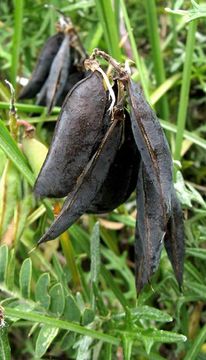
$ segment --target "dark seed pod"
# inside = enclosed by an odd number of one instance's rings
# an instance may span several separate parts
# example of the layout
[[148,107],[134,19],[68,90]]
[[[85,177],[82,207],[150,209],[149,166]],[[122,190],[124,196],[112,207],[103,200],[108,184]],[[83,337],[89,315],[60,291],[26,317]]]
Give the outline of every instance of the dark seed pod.
[[70,70],[70,60],[71,62],[70,55],[70,39],[69,34],[66,34],[57,54],[54,59],[50,70],[49,76],[47,80],[46,93],[46,105],[48,110],[48,114],[50,113],[53,107],[54,106],[61,95],[65,86],[68,74]]
[[130,79],[128,82],[128,88],[131,107],[131,119],[134,136],[137,146],[140,152],[143,163],[148,174],[153,183],[155,188],[161,199],[163,211],[162,214],[165,220],[165,228],[170,215],[171,207],[172,174],[172,161],[168,145],[160,124],[154,112],[144,98],[139,86]]
[[[73,72],[69,73],[67,78],[66,83],[62,92],[59,96],[59,97],[56,101],[56,106],[62,106],[63,102],[67,95],[74,85],[84,78],[85,78],[86,74],[83,70],[77,71],[79,70],[73,70]],[[44,104],[46,104],[46,99],[45,102]]]
[[102,138],[102,127],[104,114],[106,110],[107,95],[104,88],[102,76],[96,71],[74,86],[66,98],[62,107],[56,126],[52,142],[48,154],[35,184],[35,193],[37,197],[63,197],[73,190],[78,178],[91,157]]
[[46,233],[42,237],[39,241],[38,244],[54,239],[71,226],[82,214],[86,212],[102,185],[108,173],[110,166],[113,162],[117,151],[121,143],[123,122],[122,119],[123,112],[119,113],[117,112],[114,120],[105,135],[98,149],[84,169],[74,189],[67,197],[60,213]]
[[185,255],[184,232],[183,214],[180,203],[178,199],[174,188],[173,187],[172,195],[172,199],[171,203],[172,205],[172,213],[167,226],[167,230],[164,241],[165,247],[169,258],[173,267],[176,278],[178,282],[180,289],[182,284],[183,280],[184,255]]
[[28,84],[24,87],[20,93],[19,98],[20,99],[32,98],[36,96],[37,94],[41,89],[49,74],[50,68],[54,58],[56,55],[59,49],[64,38],[64,35],[61,31],[48,39],[41,52],[35,69],[34,70],[30,80],[29,80]]
[[87,212],[99,214],[112,211],[126,201],[135,189],[137,183],[137,179],[140,162],[140,155],[138,150],[133,136],[129,114],[126,112],[125,124],[124,129],[123,142],[120,148],[117,153],[113,163],[110,168],[107,176],[103,184],[92,203]]
[[160,197],[152,181],[146,171],[144,164],[142,163],[139,172],[137,186],[137,217],[135,241],[135,254],[136,276],[136,284],[137,292],[140,292],[144,285],[148,283],[159,264],[163,241],[165,234],[165,223],[162,214],[162,206]]
[[[85,78],[88,74],[81,68],[78,69],[76,66],[72,66],[72,63],[71,65],[71,69],[69,68],[67,71],[66,77],[66,81],[64,87],[61,91],[58,92],[58,96],[54,102],[53,103],[54,106],[62,106],[63,103],[70,90],[74,87],[73,86],[81,80]],[[39,105],[46,106],[47,98],[47,80],[42,88],[41,92],[38,94],[36,103]],[[70,67],[70,66],[69,64],[68,67]],[[69,62],[70,64],[70,59]]]

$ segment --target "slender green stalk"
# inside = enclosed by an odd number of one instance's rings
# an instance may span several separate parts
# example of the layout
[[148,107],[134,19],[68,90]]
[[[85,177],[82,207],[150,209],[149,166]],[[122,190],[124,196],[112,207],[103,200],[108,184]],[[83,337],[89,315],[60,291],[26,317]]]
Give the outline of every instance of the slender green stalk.
[[101,274],[108,285],[109,285],[116,297],[119,301],[125,310],[128,306],[128,303],[126,299],[121,291],[113,279],[113,278],[108,270],[102,264],[101,269]]
[[130,360],[131,358],[132,348],[133,342],[130,338],[129,340],[126,336],[123,336],[123,343],[124,359],[126,360]]
[[102,0],[104,9],[105,19],[107,26],[109,36],[111,44],[112,50],[112,56],[113,56],[119,61],[123,60],[122,59],[121,50],[119,46],[119,36],[118,25],[116,21],[116,17],[113,9],[112,2],[111,0]]
[[176,73],[178,74],[175,74],[169,78],[156,89],[150,96],[151,101],[151,105],[153,105],[157,103],[166,92],[172,88],[181,77],[181,73]]
[[112,345],[108,343],[106,344],[105,345],[105,359],[110,360],[112,360]]
[[[19,103],[15,103],[15,108],[16,106],[17,110],[24,112],[29,112],[27,113],[33,112],[38,113],[42,113],[46,111],[46,108],[42,106],[27,104]],[[5,102],[0,102],[0,109],[4,109],[9,110],[10,106],[9,103]],[[52,111],[52,114],[58,114],[60,112],[60,108],[58,107],[54,107]]]
[[189,28],[187,37],[186,46],[186,53],[184,67],[183,72],[183,76],[180,94],[180,100],[177,119],[177,133],[175,147],[175,152],[174,156],[175,160],[180,160],[181,156],[181,151],[183,139],[183,135],[185,127],[186,119],[188,104],[189,97],[189,93],[191,78],[192,64],[193,54],[195,42],[195,35],[197,23],[198,22],[194,21],[189,24]]
[[107,46],[109,52],[111,53],[112,51],[112,49],[108,32],[107,33],[107,28],[105,20],[105,18],[103,10],[103,6],[102,1],[96,0],[96,8],[98,15],[99,18],[103,29],[103,32]]
[[60,241],[67,264],[69,269],[70,269],[72,276],[72,278],[75,288],[78,289],[80,288],[81,284],[79,273],[77,268],[75,259],[74,250],[68,232],[64,232],[60,237]]
[[[171,16],[172,31],[173,35],[172,42],[173,44],[173,48],[175,48],[177,43],[177,25],[176,18],[175,16]],[[176,7],[175,6],[176,0],[172,0],[172,8]]]
[[148,92],[146,79],[144,73],[143,67],[142,66],[141,59],[139,55],[134,37],[133,32],[131,27],[129,18],[124,0],[120,0],[121,7],[125,23],[130,41],[133,55],[136,66],[139,72],[139,75],[144,94],[148,102],[150,102],[149,92]]
[[111,55],[111,56],[115,57],[118,61],[121,61],[122,57],[120,48],[119,47],[119,37],[117,24],[115,14],[113,9],[111,0],[96,0],[96,7],[104,32],[104,34],[108,49]]
[[[146,0],[145,3],[147,18],[147,22],[150,40],[150,42],[152,50],[152,56],[154,64],[154,68],[157,86],[160,86],[165,80],[165,73],[164,66],[161,49],[160,43],[158,23],[157,20],[157,14],[155,0]],[[169,116],[169,108],[168,104],[167,97],[165,94],[159,101],[159,112],[162,119],[168,120]]]
[[13,3],[15,3],[14,8],[14,28],[12,44],[12,55],[11,76],[11,81],[15,89],[16,85],[16,78],[18,70],[21,42],[23,23],[23,18],[24,0],[17,0]]
[[2,82],[0,82],[0,97],[3,99],[1,100],[8,101],[9,103],[10,95],[9,93],[8,90],[5,85],[2,84]]
[[[85,48],[86,48],[89,54],[92,53],[93,49],[98,47],[99,42],[102,37],[103,33],[103,29],[101,23],[98,23],[95,29],[94,26],[89,33],[90,36],[88,36],[85,44]],[[89,37],[89,41],[88,39]]]
[[185,27],[185,23],[184,16],[178,23],[175,29],[175,33],[174,31],[169,33],[165,40],[164,41],[161,45],[161,50],[163,51],[171,44],[176,44],[176,40],[174,40],[174,38],[178,33],[178,31],[179,33],[181,29]]
[[202,345],[205,342],[206,338],[206,324],[199,333],[197,337],[195,339],[191,347],[188,351],[184,359],[185,360],[193,360],[197,359],[199,353]]
[[[184,130],[183,134],[183,138],[184,138],[192,142],[192,143],[197,145],[206,150],[206,140],[197,135],[196,133],[187,131],[188,130]],[[165,130],[169,130],[170,132],[177,133],[178,131],[177,127],[175,125],[165,121],[161,120],[160,121],[162,126]]]
[[113,3],[115,17],[117,26],[119,27],[120,19],[120,4],[119,0],[114,0]]
[[5,310],[5,315],[8,317],[14,317],[31,321],[38,323],[42,323],[45,324],[53,326],[51,327],[56,327],[60,329],[69,330],[80,334],[85,336],[89,336],[96,339],[115,345],[119,345],[120,343],[120,339],[116,338],[113,336],[90,329],[74,323],[67,321],[60,320],[53,317],[50,317],[42,315],[38,313],[32,312],[19,311],[19,310],[7,307],[3,310]]

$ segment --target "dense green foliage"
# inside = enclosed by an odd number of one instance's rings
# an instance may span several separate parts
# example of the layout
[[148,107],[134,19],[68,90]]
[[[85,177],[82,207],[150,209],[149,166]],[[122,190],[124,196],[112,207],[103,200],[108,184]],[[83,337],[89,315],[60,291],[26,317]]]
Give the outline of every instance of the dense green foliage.
[[[58,239],[35,249],[37,241],[53,218],[52,207],[56,208],[60,205],[53,200],[35,201],[32,191],[38,165],[35,160],[42,156],[39,149],[30,147],[29,151],[22,151],[23,132],[21,127],[17,133],[15,121],[9,113],[10,94],[4,80],[9,80],[16,88],[17,98],[20,88],[17,76],[30,76],[40,49],[48,37],[55,32],[55,23],[58,17],[53,8],[44,8],[45,1],[17,0],[12,2],[5,0],[0,3],[0,176],[0,320],[0,359],[21,359],[150,359],[154,360],[171,359],[201,360],[206,358],[206,203],[205,110],[206,74],[205,70],[206,42],[205,22],[206,8],[203,2],[173,0],[168,3],[174,11],[165,10],[163,1],[157,0],[120,0],[54,1],[49,2],[70,16],[88,53],[97,47],[108,52],[119,61],[124,61],[128,57],[134,61],[130,63],[134,79],[141,82],[146,97],[155,108],[170,143],[175,165],[174,177],[175,185],[185,215],[186,252],[184,282],[182,293],[178,288],[169,260],[163,250],[160,266],[153,278],[151,285],[147,286],[137,299],[134,278],[134,260],[135,196],[112,213],[100,216],[85,215]],[[42,143],[49,145],[59,109],[55,108],[50,116],[46,116],[45,107],[34,106],[34,100],[16,104],[19,119],[26,120],[36,127],[36,138]],[[125,40],[123,46],[119,47],[120,38]]]

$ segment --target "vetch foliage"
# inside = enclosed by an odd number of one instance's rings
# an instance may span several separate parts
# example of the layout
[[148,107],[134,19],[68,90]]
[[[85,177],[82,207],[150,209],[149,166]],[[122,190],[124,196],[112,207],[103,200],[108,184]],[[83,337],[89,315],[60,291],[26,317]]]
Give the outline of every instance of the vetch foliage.
[[[205,69],[205,4],[201,1],[172,1],[173,12],[169,14],[159,1],[108,0],[98,1],[72,1],[59,0],[58,5],[63,14],[59,14],[51,7],[44,8],[41,2],[20,1],[17,5],[5,1],[0,3],[1,16],[0,33],[0,244],[0,354],[6,359],[14,358],[114,359],[118,357],[126,359],[204,359],[206,338],[205,331],[206,258],[205,249],[206,240],[205,165],[205,90],[206,86]],[[178,223],[183,210],[185,221],[185,243],[184,280],[181,293],[164,247],[161,252],[159,267],[137,298],[134,278],[135,270],[134,253],[135,231],[138,216],[134,189],[137,182],[138,163],[145,173],[144,164],[139,164],[135,143],[130,126],[124,127],[124,141],[115,156],[113,164],[90,209],[56,240],[36,248],[37,242],[58,215],[63,203],[60,198],[37,201],[33,193],[33,187],[50,145],[55,123],[61,111],[54,103],[61,107],[67,91],[64,81],[70,87],[89,74],[83,71],[82,60],[96,48],[100,48],[131,70],[131,79],[142,87],[145,99],[153,108],[166,135],[174,162],[174,182],[181,209],[173,196],[171,205],[178,209],[176,217],[169,217],[167,229],[167,237],[175,227],[171,238],[176,251],[166,242],[167,251],[180,283],[182,270],[178,269],[178,258],[182,259],[182,248],[177,241]],[[42,77],[40,102],[47,104],[51,111],[49,116],[47,107],[34,104],[34,99],[19,99],[22,87],[33,82],[35,63],[38,69],[45,49],[53,39],[60,39],[49,64],[44,61],[46,74]],[[110,121],[110,113],[106,111],[112,105],[103,78],[112,80],[110,86],[117,98],[117,84],[121,79],[103,58],[99,58],[99,75],[106,93],[106,105],[102,107],[108,115],[105,124]],[[158,236],[149,258],[143,250],[145,269],[154,270],[147,260],[159,258],[161,247]],[[160,197],[155,196],[149,207],[144,206],[138,209],[142,219],[150,216],[150,209],[158,209]],[[69,14],[71,27],[59,32],[55,25],[63,15],[65,19]],[[10,91],[3,80],[8,79],[15,88],[17,102],[10,103]],[[129,100],[127,96],[124,124],[130,124],[129,114]],[[145,177],[144,186],[158,189],[158,181],[151,182]],[[146,228],[141,226],[147,236],[147,245],[151,237],[148,232],[155,222]],[[62,51],[69,62],[61,62]],[[146,167],[149,172],[155,174],[155,167]],[[99,146],[93,142],[91,155]],[[75,31],[79,38],[73,47]],[[156,211],[156,224],[162,222]],[[143,179],[139,177],[138,184],[143,187]],[[54,81],[54,85],[48,89],[48,82]],[[149,271],[141,273],[148,278]],[[78,53],[79,45],[84,52]],[[126,181],[132,175],[131,182]]]

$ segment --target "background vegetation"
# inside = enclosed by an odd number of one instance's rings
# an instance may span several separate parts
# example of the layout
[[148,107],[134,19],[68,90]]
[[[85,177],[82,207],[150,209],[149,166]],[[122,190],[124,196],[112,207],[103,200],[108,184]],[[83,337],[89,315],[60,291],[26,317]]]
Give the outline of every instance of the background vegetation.
[[[99,217],[86,215],[58,239],[31,251],[52,218],[52,206],[58,206],[53,200],[36,203],[31,190],[35,179],[35,160],[40,154],[31,146],[26,158],[22,151],[22,131],[16,133],[9,122],[9,107],[10,93],[3,80],[8,79],[16,88],[16,96],[19,92],[18,76],[30,76],[40,49],[48,37],[55,32],[55,23],[58,17],[53,9],[44,7],[45,1],[17,0],[12,2],[4,0],[0,4],[0,152],[0,298],[1,302],[0,359],[126,359],[172,359],[201,360],[206,359],[206,189],[205,123],[206,77],[206,39],[205,22],[206,8],[203,1],[198,4],[193,1],[129,0],[95,0],[80,1],[64,0],[50,2],[71,17],[78,30],[86,50],[90,53],[94,47],[98,47],[108,52],[120,61],[124,61],[127,56],[133,60],[134,79],[141,82],[146,97],[155,108],[169,141],[175,164],[175,183],[185,215],[186,251],[184,284],[181,294],[164,250],[161,259],[161,264],[150,285],[137,298],[134,281],[134,254],[135,196],[112,213]],[[16,103],[19,118],[24,119],[35,125],[37,139],[48,146],[59,109],[55,108],[51,116],[47,117],[45,109],[34,105],[31,100],[23,104]],[[125,41],[123,47],[118,47],[121,37]],[[165,11],[165,6],[176,11]]]

